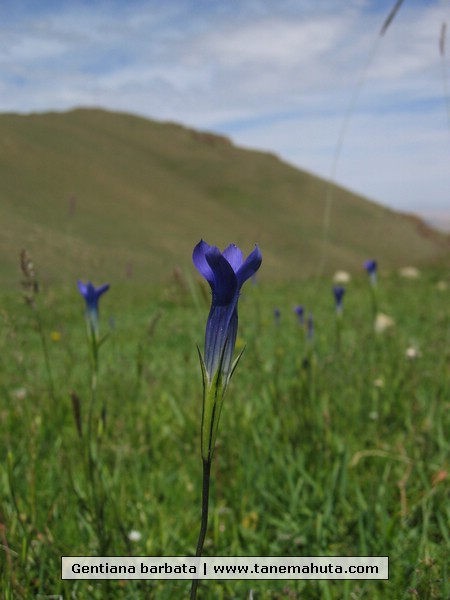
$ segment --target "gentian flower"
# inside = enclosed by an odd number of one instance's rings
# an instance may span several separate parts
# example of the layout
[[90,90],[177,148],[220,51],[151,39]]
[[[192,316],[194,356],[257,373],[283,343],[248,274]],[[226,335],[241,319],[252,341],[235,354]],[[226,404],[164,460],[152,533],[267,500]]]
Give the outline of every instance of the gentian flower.
[[208,281],[212,292],[212,302],[206,326],[204,357],[200,355],[202,367],[204,390],[202,429],[202,455],[205,460],[211,461],[224,394],[240,354],[233,365],[233,355],[235,347],[238,325],[238,301],[242,285],[257,272],[262,262],[261,252],[257,246],[244,262],[242,251],[232,243],[222,252],[215,246],[211,246],[202,240],[195,246],[192,257],[194,265],[202,276]]
[[370,279],[372,285],[375,286],[377,282],[377,262],[374,260],[368,260],[364,262],[364,267],[369,275]]
[[229,245],[222,253],[216,246],[210,246],[202,240],[194,247],[193,256],[193,262],[199,272],[208,282],[212,291],[212,303],[206,327],[204,361],[209,382],[211,382],[219,366],[225,381],[229,379],[233,354],[235,346],[238,323],[237,305],[241,287],[259,268],[262,261],[262,256],[257,246],[244,262],[241,250],[233,244]]
[[304,310],[303,306],[299,305],[294,308],[294,312],[295,312],[298,318],[299,322],[299,324],[303,326],[304,322]]
[[345,293],[345,288],[341,286],[333,286],[333,291],[335,299],[336,311],[338,315],[342,315],[343,305],[343,297]]
[[86,317],[89,329],[94,338],[98,341],[98,318],[99,312],[98,308],[99,298],[110,288],[109,284],[105,284],[96,289],[90,281],[85,284],[78,280],[78,287],[80,294],[84,297],[86,304]]
[[281,317],[281,312],[279,308],[277,307],[275,307],[273,312],[274,316],[275,324],[277,326],[279,326]]
[[377,291],[377,262],[374,260],[368,260],[364,262],[364,267],[369,275],[370,281],[370,290],[372,309],[372,322],[375,324],[378,312]]

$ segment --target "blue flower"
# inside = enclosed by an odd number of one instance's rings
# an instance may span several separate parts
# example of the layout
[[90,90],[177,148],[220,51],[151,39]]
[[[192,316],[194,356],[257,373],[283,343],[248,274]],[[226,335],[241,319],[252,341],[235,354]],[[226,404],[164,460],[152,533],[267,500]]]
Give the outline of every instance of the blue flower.
[[241,250],[233,244],[229,245],[222,253],[216,246],[211,246],[202,240],[195,246],[192,257],[195,267],[208,282],[212,292],[212,302],[206,328],[204,354],[204,363],[210,384],[219,367],[225,385],[227,384],[232,370],[232,361],[236,340],[238,324],[237,306],[241,288],[244,283],[256,273],[262,262],[261,252],[257,246],[244,262]]
[[345,288],[341,286],[333,286],[333,291],[335,299],[336,306],[336,310],[339,314],[342,312],[343,306],[343,297],[345,293]]
[[273,313],[274,315],[275,325],[278,326],[280,325],[281,313],[280,309],[277,307],[275,307]]
[[98,308],[99,298],[110,288],[109,284],[105,284],[96,289],[90,281],[85,284],[78,280],[78,287],[80,294],[84,297],[86,304],[86,314],[88,323],[92,334],[96,336],[98,335],[98,316],[99,312]]
[[304,322],[304,307],[300,305],[299,305],[294,308],[294,312],[295,312],[298,318],[299,324],[303,326]]
[[374,260],[366,260],[364,264],[364,268],[366,269],[369,274],[375,273],[377,270],[377,262]]
[[369,275],[370,279],[372,285],[375,286],[377,282],[377,262],[374,260],[368,260],[364,262],[364,267]]
[[201,240],[193,250],[193,264],[209,283],[212,293],[212,302],[206,326],[204,357],[200,356],[203,380],[203,402],[201,440],[202,457],[205,464],[210,464],[213,455],[223,401],[229,381],[240,356],[232,364],[238,325],[237,305],[242,285],[257,272],[262,262],[262,256],[257,246],[244,262],[242,251],[232,243],[223,252]]

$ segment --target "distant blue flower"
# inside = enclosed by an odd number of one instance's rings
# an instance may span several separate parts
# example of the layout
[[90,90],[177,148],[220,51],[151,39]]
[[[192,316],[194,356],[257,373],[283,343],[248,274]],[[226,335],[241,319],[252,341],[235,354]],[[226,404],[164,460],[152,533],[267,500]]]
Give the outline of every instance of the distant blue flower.
[[335,298],[336,310],[338,314],[342,314],[343,304],[343,297],[345,293],[345,288],[341,286],[334,286],[333,289],[333,293]]
[[99,313],[98,308],[99,298],[110,288],[109,284],[105,284],[96,289],[90,281],[85,284],[78,280],[78,287],[80,294],[84,297],[86,304],[86,313],[88,322],[92,333],[97,337],[98,331],[98,315]]
[[364,267],[369,275],[372,285],[376,285],[377,279],[377,262],[374,260],[368,260],[364,262]]
[[275,307],[273,312],[274,316],[275,324],[277,326],[279,326],[281,317],[281,312],[279,308],[277,307]]
[[299,305],[294,308],[294,312],[295,312],[298,318],[299,322],[299,324],[303,326],[304,322],[304,307],[300,305]]
[[364,266],[368,273],[371,274],[377,270],[377,262],[374,260],[367,260],[366,262],[365,260]]
[[260,267],[262,260],[261,252],[257,246],[244,262],[241,250],[233,244],[229,245],[222,253],[216,246],[211,246],[202,240],[195,246],[192,257],[195,267],[208,282],[212,291],[212,302],[206,326],[204,353],[204,363],[209,384],[211,383],[219,367],[225,388],[231,373],[231,368],[237,333],[238,323],[237,305],[241,288],[245,281],[252,277]]

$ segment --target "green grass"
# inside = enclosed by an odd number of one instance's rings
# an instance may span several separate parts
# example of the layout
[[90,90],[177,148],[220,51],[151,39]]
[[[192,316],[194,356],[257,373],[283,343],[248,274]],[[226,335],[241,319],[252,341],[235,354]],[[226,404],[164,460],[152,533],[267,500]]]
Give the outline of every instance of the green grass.
[[[265,272],[274,281],[298,280],[315,274],[322,254],[323,220],[327,182],[288,165],[269,154],[240,149],[222,137],[196,132],[175,124],[159,123],[128,115],[87,109],[58,114],[0,115],[0,222],[4,224],[0,241],[0,284],[11,287],[17,282],[17,257],[22,248],[29,250],[41,266],[42,279],[55,283],[68,283],[78,277],[103,276],[112,281],[124,281],[131,267],[138,281],[157,283],[165,282],[174,267],[180,266],[180,257],[189,256],[193,246],[207,231],[210,240],[222,247],[231,240],[240,245],[256,242],[265,250]],[[367,257],[376,256],[386,268],[433,262],[448,252],[448,237],[434,232],[418,222],[336,187],[333,194],[327,268],[330,273],[337,267],[357,272]]]
[[[448,555],[450,547],[449,460],[450,394],[448,372],[450,341],[449,292],[435,289],[441,273],[427,270],[418,281],[401,280],[397,275],[383,276],[380,282],[380,310],[395,318],[396,326],[376,335],[372,332],[370,295],[365,277],[348,283],[340,350],[337,346],[330,280],[285,284],[247,284],[241,297],[238,347],[247,346],[225,400],[213,467],[210,518],[205,554],[211,556],[343,555],[390,555],[390,581],[209,581],[200,583],[199,599],[242,598],[269,599],[440,599],[450,597]],[[171,599],[188,597],[190,583],[181,581],[73,582],[60,580],[60,555],[94,555],[98,553],[98,524],[92,516],[84,467],[86,436],[78,437],[71,402],[72,391],[80,398],[84,426],[90,395],[90,364],[83,317],[83,302],[74,285],[44,287],[37,298],[54,388],[52,395],[34,313],[15,291],[1,294],[0,387],[0,588],[5,599],[42,598],[60,593],[64,598]],[[107,492],[103,520],[111,555],[194,555],[200,517],[201,467],[200,451],[201,377],[195,343],[202,345],[209,300],[207,290],[192,277],[183,274],[166,286],[115,284],[101,300],[102,330],[110,335],[102,348],[97,408],[106,407],[106,425],[102,439],[103,491]],[[314,349],[308,349],[304,333],[291,309],[300,302],[315,315]],[[413,345],[421,355],[412,361],[404,354]],[[281,325],[274,326],[273,307],[281,308]],[[131,529],[143,534],[138,543],[127,538]]]

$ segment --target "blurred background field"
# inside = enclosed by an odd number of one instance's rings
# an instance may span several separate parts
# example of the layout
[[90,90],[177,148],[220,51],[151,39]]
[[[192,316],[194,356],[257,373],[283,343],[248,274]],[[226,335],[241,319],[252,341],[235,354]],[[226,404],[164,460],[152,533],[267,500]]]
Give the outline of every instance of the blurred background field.
[[[198,598],[313,599],[369,599],[449,598],[450,592],[448,553],[450,545],[449,458],[450,395],[449,391],[450,328],[448,270],[430,267],[413,280],[381,267],[379,286],[379,310],[390,316],[394,324],[377,334],[373,331],[369,286],[363,269],[346,284],[341,342],[337,347],[332,278],[310,279],[297,283],[268,283],[263,264],[258,282],[245,286],[240,303],[240,326],[237,349],[246,348],[225,400],[213,470],[210,523],[204,554],[214,555],[389,555],[390,581],[210,581],[201,583]],[[36,329],[36,314],[23,301],[19,287],[1,293],[0,379],[2,396],[0,418],[1,474],[1,587],[4,598],[41,598],[60,594],[65,598],[182,598],[188,596],[189,582],[61,582],[60,555],[98,555],[97,532],[89,507],[83,461],[86,431],[78,435],[71,398],[75,392],[81,404],[81,423],[85,423],[90,391],[90,365],[81,298],[74,282],[70,285],[44,285],[36,298],[43,338]],[[101,349],[97,410],[104,408],[105,424],[101,447],[106,498],[103,520],[110,555],[193,555],[200,517],[201,464],[200,457],[201,378],[196,345],[202,346],[210,294],[189,267],[161,286],[132,281],[113,284],[101,302],[101,331],[110,334]],[[311,345],[292,308],[301,303],[314,316],[315,334]],[[42,352],[43,339],[48,354],[53,392]],[[280,321],[274,320],[274,307],[280,310]]]
[[40,267],[41,279],[54,283],[68,283],[79,278],[92,278],[96,274],[112,281],[130,278],[141,282],[158,283],[169,278],[174,267],[188,268],[193,245],[203,236],[223,248],[233,241],[244,248],[257,242],[264,250],[264,267],[267,279],[280,282],[300,280],[316,274],[323,255],[324,218],[327,199],[331,193],[330,227],[325,231],[328,238],[326,271],[330,274],[339,268],[358,272],[364,259],[374,256],[387,268],[445,262],[450,246],[450,237],[432,230],[420,219],[389,209],[287,164],[271,154],[243,149],[234,145],[226,138],[176,125],[103,110],[81,109],[68,112],[24,115],[0,114],[0,222],[7,224],[0,238],[0,282],[6,286],[16,285],[17,277],[17,254],[24,246]]

